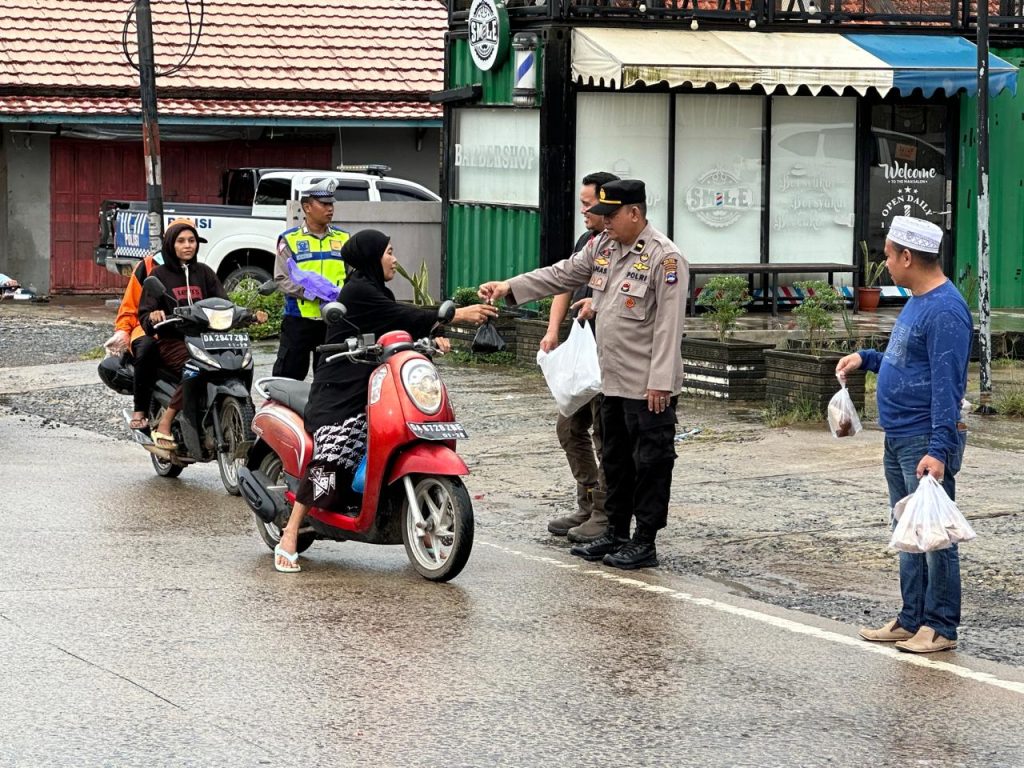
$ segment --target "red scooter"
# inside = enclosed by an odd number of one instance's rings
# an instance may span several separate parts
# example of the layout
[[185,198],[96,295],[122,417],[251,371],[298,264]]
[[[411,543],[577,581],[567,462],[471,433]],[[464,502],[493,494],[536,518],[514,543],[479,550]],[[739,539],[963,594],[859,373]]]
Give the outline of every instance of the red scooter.
[[[411,563],[422,576],[432,581],[448,581],[459,574],[467,562],[473,545],[474,521],[471,500],[460,477],[470,472],[456,452],[456,440],[468,436],[456,419],[446,389],[430,357],[437,350],[431,338],[414,341],[409,333],[394,330],[376,339],[370,334],[350,338],[344,343],[323,345],[317,349],[329,361],[342,357],[377,366],[369,382],[367,416],[368,450],[352,487],[362,493],[361,504],[344,513],[312,507],[298,536],[297,552],[304,552],[317,538],[391,545],[403,543]],[[286,524],[300,479],[312,454],[313,442],[302,421],[311,385],[289,379],[272,377],[258,380],[254,386],[267,401],[257,410],[251,426],[257,437],[239,474],[241,493],[257,517],[259,534],[268,547],[274,549]],[[329,324],[342,321],[346,309],[336,302],[325,306],[323,316]],[[454,317],[455,305],[448,300],[439,308],[439,321],[448,322]]]

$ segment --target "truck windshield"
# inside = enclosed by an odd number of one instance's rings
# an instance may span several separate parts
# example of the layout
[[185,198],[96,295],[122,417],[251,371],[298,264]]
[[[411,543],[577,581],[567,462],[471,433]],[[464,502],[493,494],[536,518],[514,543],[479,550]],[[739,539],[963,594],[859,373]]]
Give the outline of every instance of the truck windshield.
[[260,181],[255,198],[255,205],[285,205],[289,199],[291,194],[291,180],[287,178],[265,178]]

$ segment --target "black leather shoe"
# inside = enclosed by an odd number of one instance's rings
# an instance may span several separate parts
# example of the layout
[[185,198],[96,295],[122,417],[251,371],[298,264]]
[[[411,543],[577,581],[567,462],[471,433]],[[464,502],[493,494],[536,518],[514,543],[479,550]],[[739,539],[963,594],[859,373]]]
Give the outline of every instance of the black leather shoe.
[[617,552],[606,554],[601,561],[606,565],[627,570],[649,567],[657,567],[659,563],[654,542],[641,540],[633,539],[620,548]]
[[597,561],[608,555],[617,551],[630,541],[625,537],[618,537],[609,530],[596,539],[589,543],[576,545],[570,548],[569,553],[589,561]]

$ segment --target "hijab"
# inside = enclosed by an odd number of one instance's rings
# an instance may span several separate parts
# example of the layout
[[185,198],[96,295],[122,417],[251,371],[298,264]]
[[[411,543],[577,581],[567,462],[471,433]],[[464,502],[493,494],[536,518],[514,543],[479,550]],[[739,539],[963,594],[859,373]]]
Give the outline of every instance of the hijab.
[[391,290],[387,288],[381,261],[390,241],[390,237],[380,231],[372,229],[368,229],[358,232],[345,242],[341,251],[341,255],[347,266],[354,269],[367,280],[382,290],[391,295]]
[[176,272],[183,272],[181,262],[175,251],[175,241],[182,232],[186,230],[191,231],[195,237],[197,242],[196,254],[190,263],[198,262],[198,250],[199,244],[206,242],[199,234],[195,227],[186,222],[172,223],[165,232],[162,247],[163,263]]

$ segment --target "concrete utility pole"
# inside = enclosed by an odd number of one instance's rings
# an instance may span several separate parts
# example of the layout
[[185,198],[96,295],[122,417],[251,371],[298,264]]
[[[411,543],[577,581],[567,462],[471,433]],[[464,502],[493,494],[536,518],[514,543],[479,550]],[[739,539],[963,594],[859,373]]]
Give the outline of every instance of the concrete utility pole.
[[977,196],[978,242],[979,321],[980,401],[977,412],[981,414],[994,414],[995,410],[992,405],[990,275],[989,240],[990,205],[989,190],[989,136],[988,107],[989,97],[988,0],[977,0],[977,68],[978,72],[977,113]]
[[155,78],[154,49],[150,0],[136,0],[136,19],[139,56],[140,90],[142,111],[143,133],[149,220],[150,250],[155,253],[160,251],[163,229],[162,171],[161,164]]

